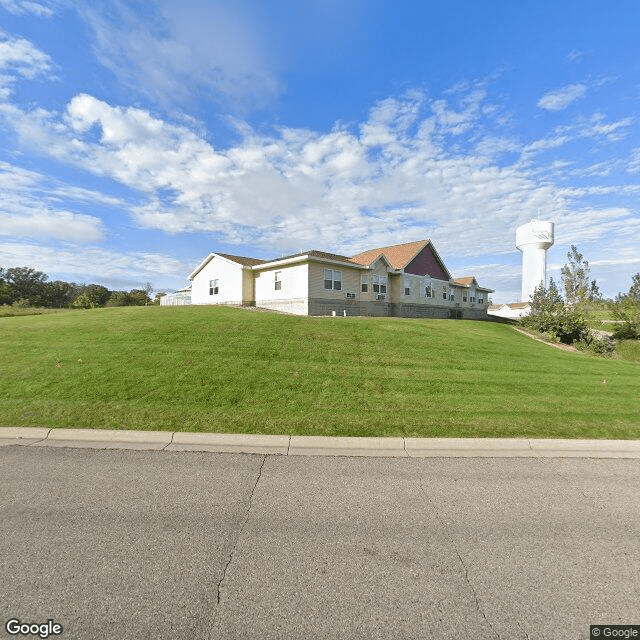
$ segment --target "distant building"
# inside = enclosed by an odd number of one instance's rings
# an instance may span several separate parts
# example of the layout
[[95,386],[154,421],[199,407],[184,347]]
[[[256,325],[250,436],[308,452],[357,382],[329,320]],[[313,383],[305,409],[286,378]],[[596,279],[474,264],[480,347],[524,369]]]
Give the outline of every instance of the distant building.
[[167,294],[160,298],[160,306],[182,306],[191,304],[191,287],[190,285],[176,292]]
[[[414,242],[372,249],[350,257],[313,250],[269,261],[220,253],[210,253],[189,276],[191,283],[190,303],[196,305],[226,304],[251,305],[301,315],[320,316],[324,315],[387,316],[486,319],[491,289],[480,286],[474,276],[453,279],[430,240]],[[161,305],[173,304],[168,295],[161,299]]]
[[499,317],[508,318],[519,318],[530,314],[531,308],[531,304],[528,302],[520,302],[518,303],[492,304],[488,308],[488,314]]

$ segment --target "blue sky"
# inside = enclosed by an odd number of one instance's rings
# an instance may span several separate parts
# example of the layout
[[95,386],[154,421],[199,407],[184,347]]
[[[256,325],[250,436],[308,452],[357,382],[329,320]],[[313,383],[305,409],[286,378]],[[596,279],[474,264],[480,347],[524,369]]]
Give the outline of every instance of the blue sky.
[[430,238],[454,276],[476,275],[481,284],[495,289],[494,302],[517,301],[520,294],[521,255],[514,247],[516,227],[536,217],[555,222],[555,244],[548,253],[549,274],[557,279],[571,244],[577,244],[605,296],[627,290],[640,265],[640,4],[635,1],[389,0],[160,0],[152,1],[0,0],[0,266],[33,266],[51,277],[128,289],[151,282],[156,290],[181,289],[192,269],[212,250],[267,259],[312,248],[351,255],[371,247]]

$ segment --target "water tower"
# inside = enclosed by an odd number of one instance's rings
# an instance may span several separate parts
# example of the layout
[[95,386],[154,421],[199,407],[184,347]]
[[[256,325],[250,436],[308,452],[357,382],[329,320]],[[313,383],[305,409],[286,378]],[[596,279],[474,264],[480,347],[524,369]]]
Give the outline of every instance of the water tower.
[[522,302],[528,302],[536,289],[541,283],[546,287],[546,251],[554,244],[554,226],[553,222],[546,222],[536,219],[517,228],[516,233],[516,248],[522,252]]

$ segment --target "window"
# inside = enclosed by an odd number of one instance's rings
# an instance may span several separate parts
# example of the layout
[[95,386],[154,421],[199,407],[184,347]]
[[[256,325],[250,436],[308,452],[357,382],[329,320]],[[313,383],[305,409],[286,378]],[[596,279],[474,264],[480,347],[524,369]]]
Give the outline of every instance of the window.
[[405,296],[410,296],[411,294],[411,281],[409,278],[405,278],[404,285],[404,290]]
[[327,290],[342,290],[342,274],[340,270],[324,269],[324,288]]
[[481,304],[485,303],[484,302],[484,298],[480,298],[479,296],[478,301]]
[[467,293],[465,292],[463,292],[463,302],[467,302]]
[[455,299],[455,297],[454,293],[451,293],[449,296],[449,300],[452,301],[456,300]]
[[282,285],[281,278],[281,272],[277,271],[279,272],[275,272],[275,290],[281,290]]
[[475,303],[475,296],[470,296],[470,298],[469,299],[471,303]]
[[210,280],[209,295],[217,295],[219,290],[218,284],[218,280],[216,279],[214,280]]
[[447,300],[448,296],[446,286],[443,285],[443,291],[442,296],[444,300]]
[[426,298],[430,298],[433,297],[433,290],[431,285],[429,283],[425,288],[425,296]]
[[368,292],[368,276],[366,275],[362,275],[361,280],[361,292],[365,292],[364,293]]
[[383,276],[373,275],[373,293],[385,294],[387,291],[387,277]]

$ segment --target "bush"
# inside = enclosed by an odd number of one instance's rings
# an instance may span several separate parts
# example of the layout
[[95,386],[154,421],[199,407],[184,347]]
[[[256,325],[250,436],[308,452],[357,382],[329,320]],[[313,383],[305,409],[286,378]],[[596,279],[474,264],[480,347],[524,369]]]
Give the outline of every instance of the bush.
[[541,284],[534,292],[531,302],[531,312],[529,316],[525,316],[521,321],[522,325],[549,336],[553,339],[569,345],[584,339],[588,336],[588,327],[585,317],[577,307],[566,306],[562,300],[552,279],[548,290]]
[[34,307],[28,299],[24,298],[21,298],[13,302],[11,306],[15,309],[24,309]]
[[627,296],[616,301],[613,310],[614,317],[621,322],[614,331],[614,337],[617,339],[640,339],[640,300]]
[[612,339],[605,335],[596,335],[592,333],[588,333],[581,341],[576,344],[577,348],[584,351],[588,351],[596,355],[604,357],[612,357],[615,352],[615,345]]

